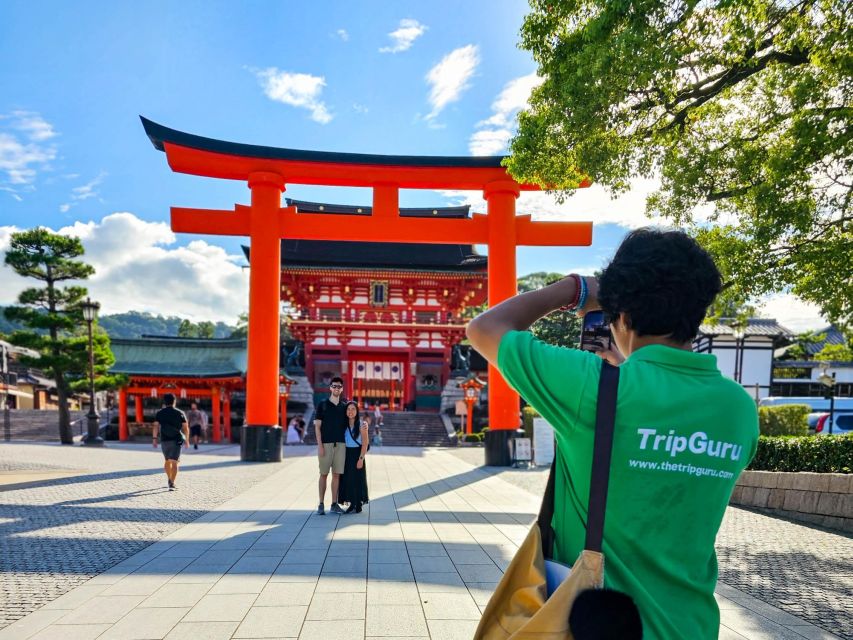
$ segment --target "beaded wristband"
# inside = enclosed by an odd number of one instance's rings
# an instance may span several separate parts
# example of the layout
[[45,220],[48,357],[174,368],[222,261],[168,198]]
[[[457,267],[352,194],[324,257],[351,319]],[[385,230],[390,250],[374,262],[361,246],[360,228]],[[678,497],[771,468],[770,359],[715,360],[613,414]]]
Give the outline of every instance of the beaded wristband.
[[570,274],[565,277],[568,278],[574,278],[576,290],[571,302],[558,308],[561,311],[566,311],[570,312],[575,310],[578,306],[580,301],[582,289],[584,288],[583,279],[577,274]]
[[581,290],[580,297],[575,308],[575,311],[579,311],[582,310],[587,300],[588,294],[588,287],[585,278],[580,277],[581,285]]

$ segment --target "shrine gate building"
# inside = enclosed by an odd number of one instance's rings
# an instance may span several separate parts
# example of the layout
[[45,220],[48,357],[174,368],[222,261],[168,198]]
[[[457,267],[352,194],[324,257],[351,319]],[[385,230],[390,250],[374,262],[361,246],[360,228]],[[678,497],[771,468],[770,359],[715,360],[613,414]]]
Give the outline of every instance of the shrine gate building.
[[[292,336],[304,344],[306,375],[315,392],[315,402],[327,395],[329,380],[336,375],[344,378],[346,397],[356,399],[363,407],[378,404],[388,410],[439,411],[442,390],[450,379],[452,347],[464,339],[464,309],[485,303],[487,295],[487,259],[468,244],[428,244],[299,240],[282,241],[281,299],[292,309],[286,320]],[[350,206],[286,199],[300,213],[327,214],[333,227],[335,215],[373,215],[371,206]],[[400,208],[400,217],[468,219],[468,206],[433,208]]]

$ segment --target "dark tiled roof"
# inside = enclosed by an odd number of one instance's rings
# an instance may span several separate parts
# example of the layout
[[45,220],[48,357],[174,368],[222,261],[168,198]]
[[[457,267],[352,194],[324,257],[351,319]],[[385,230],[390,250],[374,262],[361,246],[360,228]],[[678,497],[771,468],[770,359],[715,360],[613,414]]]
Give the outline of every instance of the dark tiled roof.
[[805,350],[811,357],[823,349],[827,344],[832,345],[843,345],[848,344],[842,332],[833,325],[829,325],[828,327],[814,332],[817,335],[824,335],[825,339],[819,342],[805,344]]
[[199,339],[193,338],[149,337],[136,339],[112,339],[110,345],[116,360],[110,372],[131,375],[146,375],[207,378],[212,377],[230,377],[241,376],[246,370],[246,340]]
[[[286,267],[351,267],[452,271],[486,271],[487,257],[477,253],[472,245],[326,241],[308,240],[282,240],[282,265]],[[287,199],[287,204],[296,206],[301,211],[330,214],[370,215],[371,207],[363,207],[322,203],[314,203]],[[405,208],[400,210],[401,217],[417,217],[466,218],[469,214],[469,206],[436,208]],[[243,249],[248,261],[250,252],[245,245]]]
[[[745,331],[745,336],[759,336],[789,338],[793,337],[794,333],[781,325],[774,319],[750,318]],[[730,324],[733,319],[725,318],[721,318],[717,324],[709,324],[703,323],[700,327],[699,335],[714,336],[730,336],[734,333]]]

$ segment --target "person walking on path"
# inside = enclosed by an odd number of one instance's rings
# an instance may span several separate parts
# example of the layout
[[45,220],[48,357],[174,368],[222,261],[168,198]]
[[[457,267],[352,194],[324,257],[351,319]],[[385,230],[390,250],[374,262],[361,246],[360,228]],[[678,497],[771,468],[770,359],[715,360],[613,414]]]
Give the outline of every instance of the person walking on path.
[[368,423],[366,415],[359,421],[359,412],[357,403],[351,401],[346,404],[347,427],[345,434],[345,444],[346,452],[344,472],[341,478],[338,503],[348,502],[349,506],[345,513],[361,513],[363,504],[369,501],[365,461],[368,445]]
[[204,412],[199,409],[197,403],[193,402],[190,410],[187,414],[187,418],[190,429],[190,440],[192,441],[194,449],[198,449],[199,442],[202,439],[204,426],[206,422],[206,416]]
[[182,446],[189,447],[189,429],[186,414],[174,407],[175,401],[175,394],[168,393],[163,396],[163,407],[157,412],[153,428],[153,435],[152,446],[156,448],[159,443],[165,459],[164,468],[168,481],[168,485],[170,492],[177,489],[175,482],[177,475]]
[[[542,289],[514,296],[473,319],[466,330],[471,343],[554,428],[557,445],[555,468],[554,559],[565,564],[573,564],[584,547],[599,376],[603,358],[620,367],[603,545],[607,560],[603,586],[628,594],[639,607],[646,640],[718,638],[721,617],[714,593],[718,574],[714,543],[737,478],[756,453],[759,423],[754,401],[741,385],[720,373],[715,355],[693,352],[692,343],[709,307],[722,288],[721,276],[710,255],[684,232],[643,228],[629,233],[598,280],[573,274]],[[605,313],[617,348],[598,353],[554,346],[535,339],[528,329],[538,319],[563,307],[581,314],[600,309]]]
[[343,388],[343,380],[339,377],[333,377],[330,383],[330,396],[318,405],[314,420],[315,432],[318,445],[319,475],[319,502],[317,515],[325,515],[324,503],[328,476],[332,472],[332,503],[330,509],[332,513],[340,514],[344,512],[337,502],[341,474],[344,472],[345,460],[346,401],[342,398]]

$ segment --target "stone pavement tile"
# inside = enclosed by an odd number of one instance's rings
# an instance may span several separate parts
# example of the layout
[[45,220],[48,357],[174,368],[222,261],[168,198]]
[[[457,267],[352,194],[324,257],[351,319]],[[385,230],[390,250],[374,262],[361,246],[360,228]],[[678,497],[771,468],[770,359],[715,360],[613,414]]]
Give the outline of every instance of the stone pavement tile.
[[119,569],[128,568],[132,569],[143,565],[159,557],[162,552],[160,551],[154,551],[146,549],[133,555],[112,567],[112,569]]
[[503,574],[501,570],[493,564],[492,566],[477,564],[473,565],[455,564],[455,567],[462,579],[467,582],[488,582],[492,581],[496,582],[500,580]]
[[243,558],[256,557],[275,557],[280,561],[283,559],[287,546],[273,545],[266,545],[259,543],[247,550],[243,557]]
[[488,602],[497,586],[498,582],[487,582],[483,583],[475,582],[468,582],[466,585],[472,597],[478,606],[485,606]]
[[210,584],[183,584],[170,582],[164,585],[140,604],[139,607],[193,607],[207,593],[210,588]]
[[70,612],[64,611],[65,615],[59,619],[59,624],[92,624],[107,623],[114,624],[141,603],[146,597],[141,595],[116,595],[114,596],[99,596],[94,602],[90,601]]
[[298,640],[364,640],[364,620],[340,621],[336,620],[322,621],[306,620],[303,625]]
[[802,640],[803,636],[797,632],[770,620],[756,615],[748,609],[744,608],[720,610],[721,624],[751,640]]
[[409,563],[381,564],[372,564],[368,566],[368,577],[372,579],[393,580],[403,582],[410,582],[414,579],[412,569]]
[[327,549],[292,549],[287,552],[282,561],[282,564],[321,564],[325,561],[327,554]]
[[209,593],[213,595],[220,594],[259,594],[267,584],[270,578],[270,574],[226,574],[214,584]]
[[159,640],[165,637],[169,632],[184,616],[190,609],[186,608],[153,608],[145,609],[139,608],[132,611],[104,633],[100,638],[104,640]]
[[23,638],[27,638],[52,624],[67,614],[67,610],[45,610],[41,609],[34,612],[0,630],[0,640],[19,640]]
[[371,605],[367,611],[365,630],[366,636],[425,636],[429,634],[422,608],[418,605]]
[[167,584],[201,584],[212,585],[218,581],[227,570],[227,566],[215,572],[213,569],[205,570],[186,570],[171,578]]
[[315,583],[298,583],[270,582],[264,588],[255,602],[253,606],[284,606],[297,605],[308,606],[311,602],[315,587]]
[[108,585],[91,585],[86,583],[66,593],[55,600],[45,605],[41,610],[60,609],[75,609],[89,600],[101,594]]
[[183,622],[216,622],[241,621],[249,610],[256,598],[256,594],[243,594],[213,595],[207,594],[189,611]]
[[330,556],[326,558],[323,567],[323,573],[350,573],[365,572],[367,569],[367,554],[362,555],[344,556]]
[[714,595],[720,610],[724,609],[728,609],[737,608],[741,606],[735,602],[723,596],[716,592]]
[[282,606],[280,607],[252,607],[239,626],[233,637],[238,638],[295,638],[299,635],[308,607],[304,606]]
[[445,545],[447,548],[447,552],[454,564],[482,564],[489,565],[493,564],[493,560],[481,547],[470,547],[460,548],[454,545]]
[[420,573],[417,577],[417,587],[421,593],[438,592],[448,592],[457,591],[464,594],[467,590],[464,582],[457,572],[430,573]]
[[417,556],[411,558],[411,565],[413,570],[416,575],[423,573],[456,572],[456,568],[451,560],[448,556],[443,557],[435,556]]
[[351,539],[339,540],[336,538],[331,544],[328,550],[328,556],[339,556],[362,555],[368,553],[368,544],[367,540],[361,541]]
[[45,628],[41,631],[30,637],[29,640],[93,640],[99,637],[105,631],[110,628],[110,624],[78,625],[54,625]]
[[181,541],[173,545],[168,551],[169,557],[182,557],[197,558],[207,551],[213,546],[214,542]]
[[270,578],[270,582],[317,582],[319,576],[322,568],[322,563],[306,564],[287,564],[281,563]]
[[840,640],[838,636],[823,630],[813,625],[808,624],[804,625],[792,625],[788,627],[790,629],[801,635],[809,640]]
[[190,566],[205,565],[205,564],[216,565],[231,564],[235,563],[244,555],[245,551],[236,549],[220,550],[215,550],[211,549],[201,554]]
[[742,635],[726,627],[721,626],[719,632],[718,640],[749,640]]
[[316,587],[315,594],[320,593],[343,593],[366,592],[367,581],[363,573],[342,573],[336,574],[331,573],[321,575]]
[[803,621],[795,616],[781,610],[753,597],[743,593],[740,597],[730,597],[731,601],[783,626],[802,625]]
[[379,580],[368,580],[367,589],[367,600],[368,606],[375,604],[421,604],[420,596],[416,584],[403,582]]
[[306,619],[311,620],[359,620],[365,618],[366,593],[316,593],[312,599]]
[[421,557],[448,557],[448,556],[443,546],[440,542],[430,543],[432,542],[406,542],[407,548],[410,558]]
[[428,620],[430,640],[469,640],[473,637],[479,621],[469,620]]
[[271,574],[277,567],[280,562],[280,558],[267,556],[248,557],[244,556],[231,567],[228,574]]
[[431,592],[420,595],[426,620],[479,620],[481,616],[478,608],[472,597],[455,592]]
[[371,564],[401,563],[405,563],[409,562],[409,557],[404,544],[399,548],[386,548],[370,549],[368,559]]
[[114,596],[137,595],[149,596],[169,581],[172,576],[166,575],[157,575],[151,576],[147,575],[131,574],[118,582],[109,586],[102,592],[101,596]]

